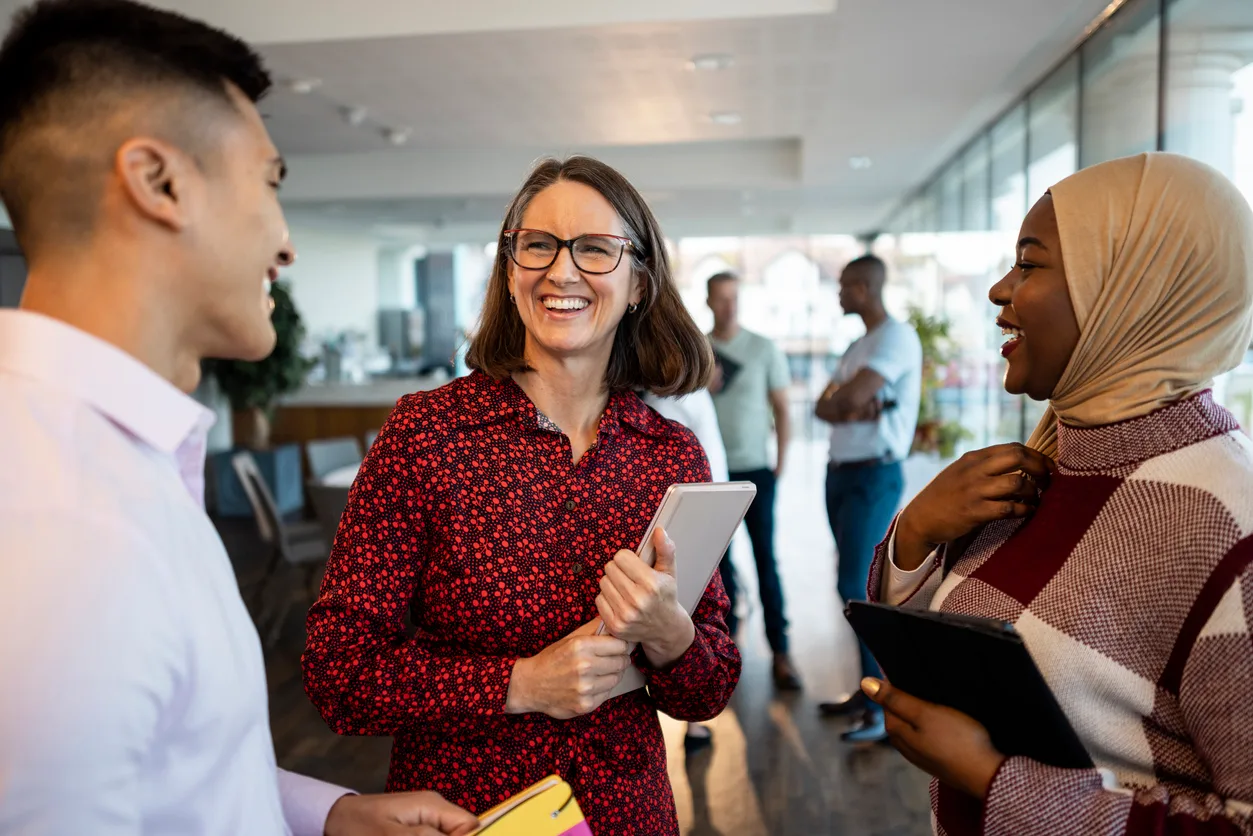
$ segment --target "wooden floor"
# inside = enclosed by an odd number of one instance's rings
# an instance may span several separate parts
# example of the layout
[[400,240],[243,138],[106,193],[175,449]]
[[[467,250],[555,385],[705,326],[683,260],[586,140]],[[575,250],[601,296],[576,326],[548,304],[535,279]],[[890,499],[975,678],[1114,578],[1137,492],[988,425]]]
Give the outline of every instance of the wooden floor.
[[[845,722],[818,718],[815,704],[856,687],[856,652],[834,591],[834,552],[822,504],[822,448],[811,445],[794,449],[779,497],[779,552],[791,623],[793,654],[807,686],[800,695],[775,695],[770,683],[768,653],[757,608],[748,617],[739,637],[745,673],[730,706],[712,725],[715,745],[687,761],[682,748],[683,725],[662,717],[670,755],[670,770],[684,834],[699,836],[809,836],[813,834],[865,834],[869,836],[919,836],[930,833],[926,778],[887,746],[851,747],[838,739]],[[328,731],[302,691],[298,661],[303,642],[302,613],[293,613],[268,663],[272,724],[279,765],[363,791],[380,791],[385,781],[390,742],[387,738],[341,738]],[[233,558],[244,568],[251,548],[249,526],[231,523],[220,525]],[[732,549],[738,566],[750,566],[743,541]],[[755,599],[752,572],[740,572]],[[910,474],[906,479],[913,483],[926,476]]]

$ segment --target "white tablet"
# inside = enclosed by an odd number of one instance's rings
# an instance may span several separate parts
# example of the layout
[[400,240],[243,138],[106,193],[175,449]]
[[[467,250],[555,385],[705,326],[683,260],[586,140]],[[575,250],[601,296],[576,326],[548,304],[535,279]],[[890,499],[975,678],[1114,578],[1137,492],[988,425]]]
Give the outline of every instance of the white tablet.
[[[679,602],[689,614],[693,612],[709,584],[739,525],[755,497],[757,487],[751,482],[678,483],[668,489],[636,553],[651,567],[655,559],[652,538],[656,528],[663,528],[675,544],[675,567]],[[634,667],[629,667],[619,684],[610,694],[615,698],[645,685],[643,674]]]

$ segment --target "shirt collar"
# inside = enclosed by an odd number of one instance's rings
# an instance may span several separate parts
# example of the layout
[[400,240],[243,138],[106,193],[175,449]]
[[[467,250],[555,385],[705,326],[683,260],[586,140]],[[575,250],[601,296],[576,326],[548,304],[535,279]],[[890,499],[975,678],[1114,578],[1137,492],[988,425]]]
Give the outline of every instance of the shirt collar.
[[[617,435],[625,425],[646,435],[659,436],[668,434],[669,428],[664,420],[644,404],[636,394],[626,391],[616,391],[611,394],[599,425],[599,432],[610,436]],[[527,426],[545,432],[560,432],[559,428],[546,416],[542,414],[521,388],[511,378],[495,381],[482,372],[476,371],[471,375],[480,385],[494,388],[499,395],[499,403],[493,411],[496,417],[515,416]]]
[[81,400],[136,437],[163,453],[174,454],[189,438],[203,436],[213,424],[215,415],[134,357],[108,343],[60,321],[27,311],[0,310],[0,370],[61,390]]

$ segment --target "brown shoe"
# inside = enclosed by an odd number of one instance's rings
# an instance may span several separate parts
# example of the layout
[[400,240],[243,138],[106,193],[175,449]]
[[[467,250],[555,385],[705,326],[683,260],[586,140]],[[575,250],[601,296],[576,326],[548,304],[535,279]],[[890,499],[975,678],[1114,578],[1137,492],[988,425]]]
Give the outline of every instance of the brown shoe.
[[862,713],[867,709],[870,703],[864,692],[860,690],[839,701],[819,702],[818,709],[821,717],[844,717]]
[[775,654],[772,665],[772,675],[775,688],[780,691],[793,692],[801,691],[803,686],[787,654]]

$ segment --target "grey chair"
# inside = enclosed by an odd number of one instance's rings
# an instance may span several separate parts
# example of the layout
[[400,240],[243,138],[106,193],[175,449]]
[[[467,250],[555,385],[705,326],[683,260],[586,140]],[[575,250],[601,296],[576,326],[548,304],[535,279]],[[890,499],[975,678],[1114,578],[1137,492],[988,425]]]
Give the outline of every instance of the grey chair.
[[254,513],[260,537],[271,549],[266,569],[253,596],[253,609],[264,644],[268,649],[277,642],[284,620],[291,609],[293,593],[289,576],[303,574],[302,589],[306,591],[311,606],[317,595],[315,584],[318,569],[328,560],[330,551],[319,522],[288,523],[278,514],[276,502],[251,453],[244,451],[231,456],[232,466],[242,485]]
[[362,459],[362,453],[358,440],[350,437],[308,441],[305,446],[309,467],[309,474],[312,479],[319,480],[332,471],[360,463]]
[[326,541],[333,544],[338,528],[340,519],[346,506],[350,488],[325,485],[310,479],[306,484],[306,489]]

